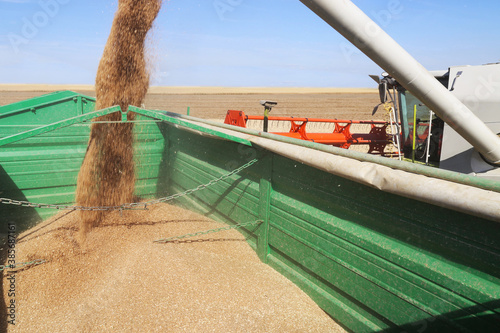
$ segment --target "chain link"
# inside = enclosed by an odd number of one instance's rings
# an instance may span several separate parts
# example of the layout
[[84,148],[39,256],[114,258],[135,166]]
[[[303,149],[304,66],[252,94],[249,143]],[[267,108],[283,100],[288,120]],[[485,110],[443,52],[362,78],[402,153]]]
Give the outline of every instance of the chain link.
[[259,224],[264,222],[261,220],[257,220],[255,221],[249,222],[233,225],[228,226],[215,229],[211,229],[209,230],[186,234],[180,236],[176,236],[168,238],[156,240],[155,239],[154,243],[166,243],[171,242],[182,239],[194,237],[208,234],[213,233],[234,229],[238,229],[238,228]]
[[14,270],[18,270],[27,266],[34,266],[42,264],[46,262],[46,260],[41,259],[37,259],[29,262],[10,264],[12,265],[0,265],[0,273],[1,271]]
[[146,210],[148,206],[172,200],[188,195],[211,186],[229,177],[238,173],[254,164],[259,160],[254,159],[230,172],[210,181],[206,184],[202,184],[195,188],[186,190],[186,191],[161,198],[144,202],[130,203],[126,203],[119,206],[102,206],[90,207],[71,205],[48,204],[38,203],[34,203],[27,201],[22,201],[5,198],[0,198],[0,203],[2,204],[15,205],[23,207],[48,209],[69,210],[96,211],[124,210],[141,209]]

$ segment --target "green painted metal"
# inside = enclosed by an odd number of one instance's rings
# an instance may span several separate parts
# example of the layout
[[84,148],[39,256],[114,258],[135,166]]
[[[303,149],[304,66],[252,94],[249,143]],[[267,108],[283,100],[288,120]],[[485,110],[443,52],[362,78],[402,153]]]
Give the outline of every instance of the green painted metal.
[[[177,200],[176,204],[231,225],[259,220],[265,223],[240,229],[260,258],[297,284],[328,313],[351,332],[498,332],[500,320],[500,227],[498,223],[384,192],[319,170],[254,146],[249,141],[192,122],[193,118],[130,107],[138,114],[138,122],[134,127],[136,138],[137,193],[143,197],[158,197],[185,191],[225,174],[255,158],[260,162],[208,188]],[[89,124],[76,124],[38,134],[0,147],[0,196],[52,203],[64,203],[73,201],[77,173],[84,155],[89,132]],[[54,213],[0,205],[0,215],[7,221],[23,222],[31,214],[38,214],[37,221]],[[498,190],[497,184],[475,180],[452,173],[433,170],[428,175]],[[359,155],[300,141],[303,146],[360,159]],[[396,163],[394,167],[418,173],[423,167],[407,163]],[[242,130],[246,133],[286,141],[271,135]],[[371,163],[393,163],[362,155]]]
[[[401,112],[402,138],[401,137],[403,143],[409,135],[408,116],[407,112]],[[407,104],[408,106],[406,91],[402,91],[398,94],[399,98],[399,103],[401,110],[407,110]]]
[[[179,200],[179,204],[190,209],[195,209],[213,218],[230,223],[244,221],[249,218],[249,206],[256,212],[269,212],[268,247],[261,233],[267,229],[246,230],[248,239],[258,236],[256,251],[267,255],[264,260],[302,287],[333,317],[354,332],[396,331],[418,331],[426,325],[432,331],[468,331],[494,332],[498,326],[500,290],[500,269],[499,224],[494,222],[388,194],[320,171],[276,155],[270,155],[271,162],[265,162],[266,155],[257,150],[238,154],[238,149],[223,141],[202,139],[178,129],[172,129],[169,134],[178,139],[168,148],[176,152],[171,155],[170,188],[175,192],[191,187],[217,174],[213,174],[216,165],[223,171],[226,161],[220,156],[203,156],[202,151],[226,151],[231,159],[254,155],[261,156],[262,161],[250,169],[243,179],[235,179],[236,185],[231,185]],[[260,193],[270,193],[269,207],[261,207],[268,199],[257,200],[253,184],[261,187]],[[272,173],[269,183],[256,175],[265,175],[272,164]],[[265,243],[264,250],[258,248],[261,243]]]
[[259,209],[259,216],[263,223],[259,230],[257,248],[256,250],[259,257],[264,263],[268,263],[268,259],[270,251],[269,244],[269,235],[270,205],[272,189],[272,172],[273,168],[272,164],[273,158],[267,154],[261,157],[261,170],[263,170],[259,185],[260,194]]
[[[120,107],[115,107],[97,111],[90,110],[85,106],[93,104],[91,99],[85,104],[82,100],[88,97],[70,92],[49,94],[1,108],[9,113],[0,119],[0,197],[50,204],[73,204],[77,176],[86,151],[90,130],[90,120],[96,117],[118,111]],[[137,173],[136,195],[146,197],[153,197],[157,195],[158,173],[163,156],[164,144],[160,126],[157,122],[139,118],[134,125],[135,137],[135,159],[137,164],[142,166]],[[58,212],[52,209],[27,208],[20,210],[16,207],[0,205],[0,217],[18,222],[17,229],[23,230]],[[26,107],[42,111],[47,118],[39,119],[40,113],[36,114],[26,111]],[[4,231],[4,224],[0,224],[0,233]],[[46,119],[56,120],[52,123],[47,123]],[[31,123],[38,123],[37,127]]]
[[[0,141],[0,146],[33,137],[34,136],[42,134],[75,124],[91,120],[94,118],[116,112],[120,112],[121,108],[118,106],[108,108],[91,112],[81,115],[60,121],[23,132],[9,136],[1,138]],[[125,120],[126,122],[126,115]]]
[[[74,203],[77,176],[86,151],[90,130],[90,123],[72,125],[20,140],[0,147],[0,197],[50,204],[70,204]],[[136,194],[142,197],[156,197],[165,193],[157,193],[157,184],[162,184],[158,177],[163,171],[160,165],[163,159],[164,143],[160,125],[154,122],[135,124],[135,163],[141,166],[137,171]],[[57,210],[40,209],[34,208],[20,210],[16,207],[0,205],[0,215],[5,219],[11,219],[18,222],[17,230],[23,230],[54,214]]]
[[70,91],[61,91],[44,95],[4,106],[0,106],[0,126],[12,124],[23,125],[42,125],[51,123],[68,118],[94,111],[95,105],[95,99],[91,97],[86,96]]
[[129,106],[129,111],[149,117],[166,121],[170,123],[176,124],[194,130],[213,135],[219,137],[250,146],[252,145],[248,140],[242,139],[236,136],[226,134],[222,132],[211,129],[179,119],[177,114],[172,114],[168,115],[163,111],[151,110],[147,110],[132,106]]

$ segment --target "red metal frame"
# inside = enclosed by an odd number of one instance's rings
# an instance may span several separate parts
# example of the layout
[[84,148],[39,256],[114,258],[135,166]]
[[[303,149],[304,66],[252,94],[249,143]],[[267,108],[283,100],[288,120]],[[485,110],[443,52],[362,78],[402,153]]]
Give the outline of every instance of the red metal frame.
[[[368,153],[384,155],[384,150],[387,145],[391,143],[390,138],[386,131],[388,123],[381,121],[348,120],[298,117],[268,117],[269,121],[289,121],[291,125],[289,132],[271,132],[271,133],[284,136],[330,145],[347,149],[352,145],[358,145],[362,144],[369,145],[369,149]],[[243,111],[229,110],[226,115],[224,123],[246,128],[247,120],[263,120],[264,116],[247,116]],[[330,123],[334,123],[335,127],[332,133],[307,133],[306,128],[307,124],[312,122]],[[371,125],[371,129],[369,133],[351,133],[351,124],[367,124]]]

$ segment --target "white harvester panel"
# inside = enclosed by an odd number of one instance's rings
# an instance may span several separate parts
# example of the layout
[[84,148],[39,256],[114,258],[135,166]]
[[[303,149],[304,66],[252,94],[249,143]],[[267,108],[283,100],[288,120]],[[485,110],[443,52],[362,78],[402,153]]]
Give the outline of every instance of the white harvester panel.
[[[461,66],[451,67],[449,71],[449,90],[461,101],[481,120],[495,133],[500,133],[500,63],[478,66]],[[440,167],[444,169],[491,178],[500,179],[500,168],[496,168],[485,162],[478,152],[463,138],[453,129],[449,125],[445,124],[443,135],[443,142],[442,146]]]

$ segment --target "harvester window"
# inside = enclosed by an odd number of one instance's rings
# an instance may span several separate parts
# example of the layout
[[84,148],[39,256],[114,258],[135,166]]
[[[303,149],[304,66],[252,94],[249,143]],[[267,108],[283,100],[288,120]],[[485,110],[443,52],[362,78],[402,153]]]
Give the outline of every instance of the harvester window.
[[433,113],[428,107],[423,104],[414,96],[409,91],[403,91],[400,96],[402,128],[402,136],[403,150],[405,158],[417,161],[438,164],[440,157],[443,130],[444,122]]

